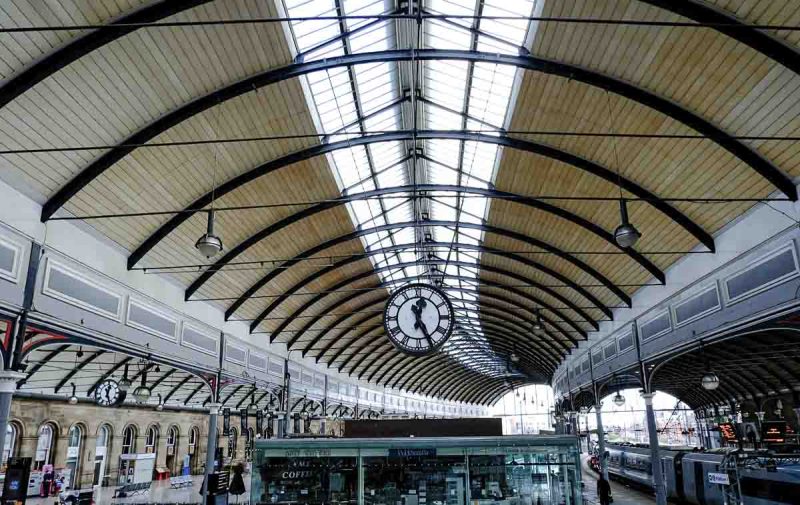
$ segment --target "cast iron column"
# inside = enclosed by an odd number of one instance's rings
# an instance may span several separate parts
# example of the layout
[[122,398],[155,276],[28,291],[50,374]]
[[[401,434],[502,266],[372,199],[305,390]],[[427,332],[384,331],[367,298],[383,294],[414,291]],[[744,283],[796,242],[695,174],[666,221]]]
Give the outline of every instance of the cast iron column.
[[640,395],[644,398],[646,406],[646,414],[648,430],[652,469],[654,483],[656,494],[656,501],[657,505],[666,505],[666,494],[660,456],[657,427],[652,402],[654,393],[643,393]]
[[0,371],[0,447],[4,447],[7,428],[10,416],[10,411],[13,395],[17,388],[17,382],[25,377],[24,373],[17,372],[9,370]]
[[208,504],[208,489],[209,475],[213,472],[216,453],[217,418],[219,412],[220,404],[212,402],[209,406],[209,420],[207,444],[207,453],[203,484],[202,487],[203,505]]
[[608,481],[608,463],[604,453],[606,453],[605,449],[604,430],[602,422],[602,416],[601,411],[602,403],[598,401],[595,406],[596,412],[597,433],[598,439],[598,446],[601,475]]

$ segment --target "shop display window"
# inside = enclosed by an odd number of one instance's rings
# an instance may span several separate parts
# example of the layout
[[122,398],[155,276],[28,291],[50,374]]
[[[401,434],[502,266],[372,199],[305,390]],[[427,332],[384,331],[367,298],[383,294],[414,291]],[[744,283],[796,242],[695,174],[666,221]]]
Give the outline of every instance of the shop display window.
[[429,505],[581,505],[579,460],[576,438],[559,436],[526,437],[512,437],[379,439],[258,440],[255,449],[251,497],[252,504],[282,504]]

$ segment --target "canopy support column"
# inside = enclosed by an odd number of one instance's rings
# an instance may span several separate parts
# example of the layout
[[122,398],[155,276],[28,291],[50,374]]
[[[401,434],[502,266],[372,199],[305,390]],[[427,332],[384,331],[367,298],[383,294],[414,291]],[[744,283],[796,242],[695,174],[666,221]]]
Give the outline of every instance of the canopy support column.
[[643,393],[640,395],[644,398],[646,407],[646,417],[648,430],[651,459],[652,471],[656,495],[656,505],[666,505],[666,497],[664,480],[660,456],[657,427],[652,402],[654,393]]
[[203,505],[208,505],[208,486],[210,474],[214,472],[216,451],[217,418],[219,412],[220,404],[212,402],[209,406],[209,419],[207,440],[206,461],[204,472],[204,478],[202,486]]

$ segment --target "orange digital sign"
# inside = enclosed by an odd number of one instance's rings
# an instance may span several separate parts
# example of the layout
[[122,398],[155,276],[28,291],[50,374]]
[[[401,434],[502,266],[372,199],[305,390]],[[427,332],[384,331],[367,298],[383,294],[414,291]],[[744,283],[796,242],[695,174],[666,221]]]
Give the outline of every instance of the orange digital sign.
[[720,423],[719,426],[720,433],[722,440],[730,442],[737,442],[737,434],[735,426],[731,423]]
[[766,421],[762,423],[762,441],[766,442],[781,443],[785,442],[787,423],[784,421]]

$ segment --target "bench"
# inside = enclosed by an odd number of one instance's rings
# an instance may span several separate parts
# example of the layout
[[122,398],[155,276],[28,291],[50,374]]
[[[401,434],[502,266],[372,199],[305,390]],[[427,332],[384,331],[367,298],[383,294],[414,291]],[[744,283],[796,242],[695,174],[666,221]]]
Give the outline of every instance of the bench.
[[193,487],[193,481],[191,475],[182,475],[181,476],[177,476],[169,478],[170,484],[171,489],[177,489],[187,487]]
[[133,483],[125,484],[115,490],[113,497],[115,498],[120,497],[124,497],[148,492],[150,488],[151,482],[144,482],[142,483]]

